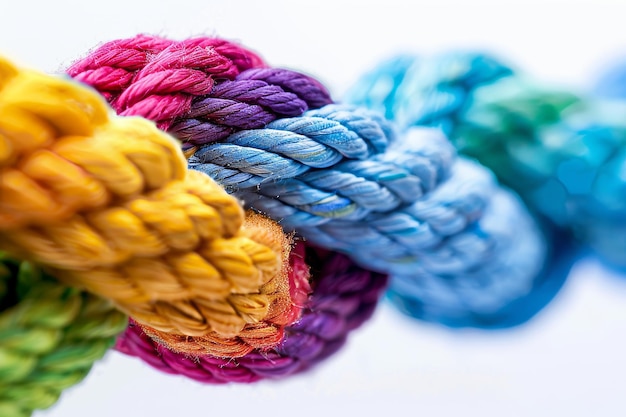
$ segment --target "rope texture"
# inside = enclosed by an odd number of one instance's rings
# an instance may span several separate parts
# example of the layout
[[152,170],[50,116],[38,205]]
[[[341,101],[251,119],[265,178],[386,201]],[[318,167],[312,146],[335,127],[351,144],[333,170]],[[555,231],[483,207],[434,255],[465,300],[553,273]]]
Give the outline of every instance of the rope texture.
[[202,95],[211,90],[216,80],[226,79],[231,81],[241,72],[251,68],[263,67],[264,63],[256,54],[236,44],[217,38],[197,37],[178,42],[155,36],[139,35],[133,38],[107,42],[90,52],[89,56],[77,62],[68,69],[68,75],[101,91],[118,114],[125,116],[140,116],[156,121],[161,129],[166,129],[171,126],[177,116],[189,112],[194,97]]
[[347,256],[312,247],[300,242],[293,251],[301,256],[297,269],[310,265],[311,271],[311,281],[314,291],[307,301],[300,320],[287,328],[285,337],[279,346],[272,349],[258,349],[240,358],[228,360],[207,356],[197,357],[177,354],[156,343],[142,332],[141,327],[132,324],[118,340],[116,347],[121,352],[140,358],[153,367],[166,373],[182,375],[204,383],[217,384],[230,382],[249,383],[265,379],[281,378],[310,369],[338,350],[345,342],[350,332],[363,324],[372,314],[386,284],[386,276],[357,267]]
[[176,41],[145,35],[140,35],[133,38],[111,41],[100,46],[84,58],[74,63],[67,71],[70,76],[93,87],[102,93],[119,115],[137,115],[155,121],[160,128],[169,132],[181,140],[187,147],[221,140],[237,130],[259,128],[280,117],[298,116],[310,108],[316,108],[331,102],[328,92],[319,82],[310,77],[290,70],[266,68],[260,57],[240,46],[219,38],[202,37]]
[[608,103],[550,88],[519,74],[490,56],[476,53],[452,53],[428,58],[402,56],[383,63],[357,82],[349,95],[353,101],[384,111],[387,117],[396,121],[404,128],[412,126],[437,126],[443,128],[460,152],[477,159],[496,173],[500,181],[517,191],[531,209],[546,217],[554,224],[572,231],[579,239],[594,248],[602,258],[615,265],[626,266],[623,255],[626,249],[626,188],[621,171],[626,159],[626,124],[623,118],[625,104]]
[[[514,208],[515,227],[478,227],[481,218],[487,224],[497,223],[497,216],[488,209],[500,206],[491,201],[493,192],[498,191],[492,180],[481,168],[456,169],[459,173],[446,180],[454,169],[455,153],[449,142],[433,129],[414,129],[398,138],[392,126],[375,112],[331,104],[307,111],[300,116],[279,118],[258,129],[244,128],[216,141],[212,139],[188,152],[190,167],[206,173],[252,208],[278,221],[287,230],[294,230],[313,244],[347,253],[364,267],[381,272],[413,277],[419,282],[421,274],[429,274],[444,280],[466,282],[465,277],[485,275],[484,282],[492,282],[493,298],[497,299],[481,310],[484,314],[495,315],[505,303],[528,294],[547,260],[539,229],[524,208],[517,202],[506,205]],[[501,285],[496,277],[514,264],[509,285]],[[432,198],[443,182],[458,193],[443,192]],[[529,256],[511,260],[515,245]],[[460,301],[459,309],[467,309],[468,301]],[[528,242],[536,242],[535,246],[527,248]],[[511,236],[519,236],[510,244]]]
[[0,252],[0,415],[4,417],[29,417],[34,410],[46,409],[56,402],[63,390],[78,383],[86,376],[94,362],[101,358],[114,343],[116,336],[126,328],[127,318],[108,302],[81,291],[64,286],[32,264],[18,261]]
[[[302,117],[276,120],[263,129],[234,133],[222,143],[203,146],[189,160],[189,166],[207,173],[244,200],[246,205],[269,215],[288,229],[293,229],[316,245],[347,253],[363,267],[392,274],[392,293],[414,300],[419,299],[423,305],[422,312],[412,309],[416,317],[452,326],[507,327],[525,322],[541,310],[560,288],[568,272],[567,266],[552,274],[543,233],[518,199],[499,187],[485,169],[462,159],[456,161],[447,141],[433,130],[413,129],[403,137],[379,143],[391,143],[386,151],[362,160],[350,160],[344,156],[332,167],[333,154],[322,159],[319,153],[291,152],[287,145],[307,143],[307,139],[321,137],[317,143],[338,143],[335,150],[351,140],[331,141],[324,139],[325,125],[313,119],[333,119],[335,114],[345,114],[342,120],[350,120],[350,108],[332,105],[305,113]],[[305,171],[289,181],[274,161],[280,161]],[[376,183],[373,173],[389,172],[389,166],[413,176],[388,177]],[[248,152],[262,151],[265,156],[268,149],[274,153],[262,161],[269,161],[260,170]],[[296,132],[306,129],[307,135],[299,135],[297,140],[283,140],[276,126]],[[385,185],[386,194],[365,192],[366,182],[360,178],[371,180],[377,192]],[[525,304],[517,312],[508,309],[510,303]],[[246,190],[242,189],[232,178],[245,180]],[[406,181],[411,181],[422,188],[409,187]],[[564,262],[569,265],[574,260],[564,255]],[[362,175],[357,181],[353,180],[355,172]],[[381,132],[391,131],[388,127],[380,127]],[[363,110],[356,110],[357,115],[366,114]],[[238,149],[229,145],[246,146]],[[379,119],[369,118],[379,124]]]
[[269,222],[250,221],[244,224],[244,214],[237,200],[229,196],[211,179],[197,172],[187,172],[184,158],[176,142],[143,119],[110,117],[105,103],[93,92],[77,84],[28,71],[19,71],[6,60],[0,60],[0,196],[0,246],[20,256],[47,266],[66,283],[80,287],[114,301],[119,308],[139,322],[164,332],[200,337],[211,333],[228,341],[252,325],[256,331],[261,322],[269,326],[284,326],[292,315],[288,275],[282,268],[288,258],[288,244],[278,226],[268,233]]
[[248,217],[259,223],[256,230],[282,237],[283,243],[283,265],[282,270],[287,276],[290,297],[283,300],[284,305],[275,305],[271,314],[266,317],[263,322],[249,324],[235,337],[228,339],[210,334],[197,337],[163,332],[146,325],[140,325],[143,331],[159,344],[165,346],[170,350],[185,355],[203,355],[208,353],[212,356],[229,360],[246,355],[256,349],[270,349],[280,344],[285,335],[284,326],[296,322],[299,318],[306,301],[311,291],[309,283],[310,276],[308,266],[305,264],[302,253],[292,252],[292,240],[286,238],[281,228],[274,222],[262,216],[249,212]]

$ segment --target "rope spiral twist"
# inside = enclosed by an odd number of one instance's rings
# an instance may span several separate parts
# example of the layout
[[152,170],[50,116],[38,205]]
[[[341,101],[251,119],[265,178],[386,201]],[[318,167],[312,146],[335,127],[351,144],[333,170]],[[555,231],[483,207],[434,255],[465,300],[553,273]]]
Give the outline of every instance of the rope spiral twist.
[[278,329],[294,319],[287,269],[290,244],[278,226],[273,226],[276,233],[268,233],[269,220],[244,222],[244,213],[238,202],[204,174],[187,171],[184,158],[176,142],[143,119],[110,117],[104,101],[95,93],[74,83],[18,69],[3,59],[0,64],[0,200],[0,246],[24,259],[29,259],[46,266],[63,281],[112,300],[118,308],[142,323],[162,332],[196,336],[212,335],[230,342],[250,325],[257,334],[260,323]]
[[312,247],[301,242],[293,250],[300,255],[298,268],[310,266],[313,292],[306,302],[300,320],[285,329],[285,337],[279,345],[269,350],[258,349],[236,359],[222,359],[211,356],[191,356],[178,354],[157,343],[143,332],[140,326],[131,325],[118,340],[116,348],[126,354],[139,357],[153,367],[165,373],[182,375],[204,383],[216,384],[232,382],[249,383],[265,379],[281,378],[304,371],[317,364],[338,350],[345,342],[350,332],[363,324],[371,315],[386,285],[386,276],[357,267],[347,256]]
[[[520,202],[506,191],[498,189],[492,178],[481,168],[463,160],[457,161],[453,147],[440,134],[428,129],[415,129],[398,137],[392,125],[371,111],[332,104],[323,105],[319,108],[307,110],[296,116],[283,115],[259,128],[246,128],[240,125],[228,135],[215,134],[214,123],[207,120],[205,130],[199,127],[200,120],[192,115],[190,123],[198,134],[193,136],[194,146],[188,150],[189,166],[214,178],[229,192],[243,199],[246,205],[276,220],[287,230],[294,230],[315,245],[347,253],[364,267],[393,275],[414,277],[414,285],[421,287],[421,275],[427,274],[456,284],[449,286],[449,291],[460,291],[483,273],[484,291],[491,288],[499,302],[492,301],[480,312],[496,316],[499,308],[518,297],[526,298],[543,279],[542,271],[549,260],[539,227]],[[497,225],[498,207],[514,210],[507,218],[516,220],[509,229]],[[205,90],[205,96],[219,90],[230,81],[222,81]],[[497,197],[508,204],[496,204],[491,194],[496,191],[507,197]],[[436,192],[446,184],[462,193]],[[453,317],[469,303],[459,299]],[[184,125],[185,114],[180,114],[176,123]],[[498,280],[497,275],[510,270],[514,272]],[[529,256],[514,258],[515,251]],[[184,136],[181,141],[190,141],[191,136]],[[440,321],[452,321],[442,315]],[[475,182],[464,177],[467,172]],[[537,303],[535,311],[544,305]]]
[[557,226],[570,230],[579,240],[588,244],[605,260],[617,266],[625,266],[623,254],[626,249],[626,185],[622,179],[621,168],[626,162],[626,128],[623,103],[609,103],[589,96],[579,95],[543,85],[486,54],[465,52],[443,54],[432,57],[401,56],[383,63],[362,78],[349,94],[354,102],[364,104],[383,112],[403,128],[414,126],[437,126],[444,130],[461,153],[475,158],[494,172],[503,183],[517,191],[530,208]]

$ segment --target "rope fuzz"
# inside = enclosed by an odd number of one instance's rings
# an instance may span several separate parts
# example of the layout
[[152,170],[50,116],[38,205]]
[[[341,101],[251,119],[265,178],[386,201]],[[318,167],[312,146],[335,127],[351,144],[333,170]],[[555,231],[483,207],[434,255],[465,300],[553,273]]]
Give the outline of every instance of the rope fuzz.
[[306,298],[301,320],[285,329],[285,335],[280,345],[272,349],[256,349],[239,358],[227,360],[211,356],[182,355],[156,343],[143,332],[141,327],[131,324],[117,342],[116,349],[126,354],[138,357],[153,367],[165,373],[182,375],[203,383],[218,384],[231,382],[250,383],[265,379],[276,379],[302,372],[320,363],[342,347],[351,332],[362,325],[373,313],[387,282],[386,276],[360,268],[346,256],[310,246],[300,241],[291,253],[297,254],[292,263],[293,269],[311,268],[311,284],[314,290],[310,297]]
[[139,322],[163,332],[194,336],[236,337],[247,324],[281,325],[292,312],[288,285],[278,284],[275,276],[282,276],[284,243],[272,248],[261,238],[267,225],[254,222],[244,225],[244,214],[237,200],[229,196],[212,180],[198,172],[187,172],[184,158],[176,141],[156,129],[153,124],[142,119],[111,117],[103,100],[92,91],[73,83],[28,71],[19,71],[6,61],[0,60],[0,196],[0,246],[22,257],[47,266],[64,282],[81,287],[111,300],[123,311]]

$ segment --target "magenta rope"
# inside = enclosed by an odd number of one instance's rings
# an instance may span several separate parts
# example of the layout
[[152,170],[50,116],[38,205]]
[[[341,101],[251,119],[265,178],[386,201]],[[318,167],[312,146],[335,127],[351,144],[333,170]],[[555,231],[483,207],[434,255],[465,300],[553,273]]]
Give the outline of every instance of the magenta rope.
[[208,356],[190,357],[173,352],[155,342],[143,333],[141,327],[132,323],[118,341],[115,349],[126,354],[138,357],[151,366],[165,373],[182,375],[203,383],[218,384],[232,382],[249,383],[265,379],[280,378],[303,371],[319,363],[339,349],[345,342],[350,332],[363,324],[373,314],[378,300],[387,285],[387,276],[360,268],[344,255],[306,245],[300,242],[294,250],[303,253],[307,264],[311,266],[311,284],[313,291],[298,322],[286,328],[283,342],[277,348],[266,351],[256,350],[238,359],[225,359]]

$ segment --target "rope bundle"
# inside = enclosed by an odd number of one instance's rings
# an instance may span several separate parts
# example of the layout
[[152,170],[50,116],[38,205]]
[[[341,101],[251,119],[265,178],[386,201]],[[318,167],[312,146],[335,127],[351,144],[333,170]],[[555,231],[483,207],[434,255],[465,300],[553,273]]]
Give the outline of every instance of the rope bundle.
[[[304,250],[291,252],[292,240],[276,223],[250,211],[245,216],[238,203],[205,175],[187,171],[179,147],[144,120],[111,118],[102,102],[81,86],[14,68],[8,61],[2,60],[0,64],[0,185],[3,198],[0,204],[0,247],[42,265],[61,281],[110,299],[121,310],[132,315],[132,327],[168,353],[179,358],[195,356],[226,362],[242,356],[251,361],[251,356],[284,355],[281,368],[274,362],[267,362],[265,375],[285,375],[305,369],[331,354],[342,345],[348,332],[362,323],[370,315],[387,279],[381,274],[362,272],[347,260],[330,262],[349,272],[353,282],[343,285],[321,279],[319,300],[310,305],[309,268],[303,258]],[[52,404],[62,389],[78,380],[78,371],[53,390],[40,380],[30,388],[51,394],[30,409],[8,400],[1,403],[3,412],[31,414],[32,409]],[[314,81],[307,84],[322,92],[318,99],[300,82],[306,78],[279,74],[264,75],[306,92],[309,102],[324,101],[324,92]],[[82,378],[97,355],[84,354]],[[298,320],[305,305],[320,309],[308,312],[308,319]],[[42,378],[51,377],[55,372],[42,366]],[[304,337],[285,337],[284,329],[288,324],[290,333]],[[54,299],[65,297],[57,291],[48,294]],[[337,294],[324,293],[324,287],[337,289]],[[108,308],[118,315],[126,325],[125,314]],[[302,342],[308,345],[304,352],[297,353]],[[81,316],[71,326],[82,326]],[[224,75],[211,67],[209,73]],[[372,283],[363,275],[377,277]],[[10,321],[5,330],[13,334]],[[134,106],[128,113],[147,106]],[[364,285],[362,293],[354,286]],[[215,41],[221,47],[227,42]]]
[[[273,119],[255,116],[249,125],[229,121],[232,114],[225,112],[214,118],[213,112],[225,98],[245,97],[245,106],[254,105],[267,110],[271,107],[261,100],[254,84],[237,83],[251,78],[244,70],[235,80],[217,81],[195,97],[190,109],[178,111],[169,129],[188,148],[189,167],[208,174],[233,194],[244,200],[246,205],[280,222],[285,230],[293,230],[316,245],[345,253],[366,268],[394,275],[394,282],[402,282],[405,289],[433,306],[423,318],[448,324],[497,327],[525,320],[545,304],[529,302],[535,307],[524,309],[524,316],[513,320],[500,314],[511,303],[535,293],[552,271],[545,242],[537,225],[517,199],[498,187],[485,170],[464,160],[457,161],[452,146],[434,130],[417,129],[397,137],[393,127],[376,113],[362,109],[328,103],[330,99],[307,101],[303,93],[294,94],[292,107],[301,109],[302,114],[282,112]],[[69,74],[85,80],[80,71],[85,62],[96,62],[88,57],[70,67]],[[117,96],[131,96],[140,88],[131,82]],[[320,84],[305,77],[308,88],[322,98]],[[253,74],[280,74],[282,70],[267,68],[262,70],[250,69]],[[148,66],[135,69],[135,82],[142,84],[142,74]],[[565,275],[556,275],[552,280],[562,284]],[[87,81],[97,88],[101,82],[92,78]],[[166,94],[179,95],[180,91],[168,90]],[[233,101],[227,105],[244,106]]]
[[[147,121],[137,118],[110,118],[103,102],[92,92],[68,82],[25,71],[18,72],[3,60],[0,103],[3,156],[1,162],[0,242],[4,248],[49,267],[64,281],[113,300],[120,309],[139,321],[159,331],[194,336],[210,335],[232,345],[242,335],[241,343],[267,345],[259,336],[259,325],[269,330],[272,339],[297,317],[290,297],[288,263],[290,244],[280,229],[255,215],[244,224],[244,215],[238,203],[207,177],[195,172],[187,173],[183,156],[175,142],[157,130]],[[253,336],[245,339],[245,334],[251,327]]]
[[[406,314],[450,326],[498,328],[522,324],[544,307],[562,286],[577,253],[568,234],[543,220],[569,227],[602,251],[610,228],[622,224],[623,184],[616,181],[621,162],[622,124],[595,116],[600,107],[567,93],[540,88],[489,57],[473,55],[446,56],[432,63],[403,57],[364,78],[353,100],[384,111],[385,117],[399,121],[400,131],[376,111],[334,103],[325,87],[309,75],[267,66],[258,55],[238,45],[216,38],[194,38],[179,42],[145,35],[103,44],[67,70],[71,76],[98,89],[119,115],[141,117],[112,118],[104,102],[90,91],[72,83],[17,69],[0,59],[0,249],[7,252],[0,265],[0,336],[0,415],[21,416],[53,403],[62,389],[80,380],[132,317],[115,348],[165,372],[183,375],[205,383],[248,382],[287,376],[307,369],[338,350],[352,330],[369,318],[390,276],[389,296]],[[482,166],[456,154],[455,148],[491,167],[502,180],[519,192],[534,214]],[[142,117],[178,138],[177,142]],[[448,142],[437,126],[454,139]]]
[[503,183],[517,191],[531,209],[550,220],[554,225],[570,230],[582,241],[594,248],[602,258],[618,266],[625,266],[623,254],[626,249],[626,188],[621,171],[626,158],[626,125],[623,118],[623,105],[603,102],[545,86],[517,72],[489,56],[473,53],[450,53],[428,58],[404,56],[389,60],[367,74],[354,86],[351,95],[353,101],[380,110],[404,128],[412,126],[438,126],[444,130],[461,153],[475,158],[494,172]]
[[323,85],[308,76],[287,70],[265,68],[262,59],[252,52],[236,44],[218,38],[202,37],[176,41],[154,36],[140,35],[133,38],[108,42],[95,49],[89,55],[73,64],[67,71],[70,76],[95,88],[101,92],[118,114],[125,116],[136,115],[155,121],[161,129],[170,131],[189,144],[201,144],[222,139],[237,130],[261,127],[278,117],[297,116],[309,108],[316,108],[331,101]]
[[[127,116],[135,115],[158,120],[160,128],[169,128],[175,121],[176,116],[188,112],[191,108],[193,98],[212,88],[216,79],[232,79],[245,70],[264,66],[263,61],[256,54],[236,44],[217,38],[192,38],[178,42],[159,37],[140,35],[132,39],[111,41],[105,44],[68,70],[71,76],[98,89],[120,115]],[[123,94],[121,93],[130,87],[133,82],[132,88]]]
[[313,293],[304,306],[301,320],[286,328],[286,335],[280,344],[271,350],[256,350],[236,359],[225,359],[208,356],[191,357],[177,354],[157,343],[143,332],[140,326],[131,325],[118,340],[117,349],[132,356],[138,356],[155,368],[166,373],[183,375],[204,383],[253,382],[268,378],[280,378],[307,370],[335,352],[345,343],[348,333],[362,325],[372,314],[387,281],[385,276],[358,267],[346,256],[312,247],[301,242],[293,250],[303,257],[296,257],[300,265],[291,265],[297,269],[309,264],[311,271],[311,282]]

